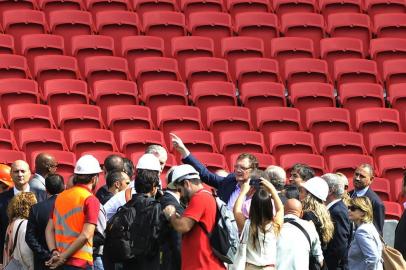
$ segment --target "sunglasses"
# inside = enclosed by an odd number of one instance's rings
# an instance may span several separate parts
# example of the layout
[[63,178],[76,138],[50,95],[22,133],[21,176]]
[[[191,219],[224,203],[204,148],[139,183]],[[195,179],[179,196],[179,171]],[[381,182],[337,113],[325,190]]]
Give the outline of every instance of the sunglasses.
[[362,212],[362,209],[361,208],[357,206],[351,205],[352,206],[348,206],[348,209],[351,211],[361,210]]

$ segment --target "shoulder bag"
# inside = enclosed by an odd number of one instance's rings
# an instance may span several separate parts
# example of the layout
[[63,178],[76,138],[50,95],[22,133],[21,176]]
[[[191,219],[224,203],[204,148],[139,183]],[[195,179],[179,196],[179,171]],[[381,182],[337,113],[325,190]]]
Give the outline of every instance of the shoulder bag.
[[11,259],[7,265],[2,269],[4,270],[22,270],[23,268],[22,264],[16,259],[13,256],[13,254],[17,244],[17,241],[19,230],[24,220],[20,222],[17,228],[17,230],[14,238],[13,247],[11,254]]

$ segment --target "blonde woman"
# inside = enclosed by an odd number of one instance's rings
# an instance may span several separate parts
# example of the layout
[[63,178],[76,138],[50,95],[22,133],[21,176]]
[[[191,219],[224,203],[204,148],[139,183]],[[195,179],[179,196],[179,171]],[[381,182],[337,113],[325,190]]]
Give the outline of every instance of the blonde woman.
[[319,177],[314,177],[301,184],[299,196],[303,206],[303,219],[313,222],[319,235],[320,240],[323,251],[327,246],[333,236],[334,230],[334,226],[327,208],[324,204],[326,200],[329,190],[327,183],[323,179]]
[[[274,186],[268,181],[261,177],[259,185],[255,185],[255,192],[252,198],[248,220],[244,215],[242,211],[242,206],[247,194],[251,188],[249,181],[245,182],[241,187],[240,193],[234,206],[234,213],[238,228],[240,232],[244,229],[244,225],[249,226],[248,235],[246,259],[246,270],[271,270],[275,269],[276,259],[276,246],[277,240],[283,221],[284,211],[283,205]],[[275,205],[275,214],[273,208],[273,202]]]
[[[11,260],[13,258],[19,262],[22,266],[22,270],[33,270],[34,268],[33,252],[26,243],[25,238],[27,223],[30,209],[37,201],[34,193],[30,192],[22,192],[13,197],[8,206],[7,211],[8,217],[10,222],[7,228],[6,233],[5,244],[3,258],[3,266],[6,266]],[[14,240],[18,230],[18,234],[16,240],[18,240],[14,244]],[[14,251],[12,250],[15,245]]]
[[348,261],[349,269],[354,270],[381,270],[383,269],[381,253],[383,248],[380,236],[373,223],[373,212],[372,205],[369,198],[363,196],[352,199],[348,207],[350,220],[354,222],[356,227],[353,239],[350,245],[348,256]]

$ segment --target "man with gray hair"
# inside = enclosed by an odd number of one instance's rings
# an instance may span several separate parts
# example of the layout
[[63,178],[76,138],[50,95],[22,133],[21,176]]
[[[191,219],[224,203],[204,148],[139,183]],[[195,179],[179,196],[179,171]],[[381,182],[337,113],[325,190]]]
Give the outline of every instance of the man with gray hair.
[[285,203],[287,199],[283,191],[284,191],[286,180],[286,173],[284,169],[278,166],[272,165],[271,165],[266,168],[265,172],[266,172],[270,180],[270,181],[275,187],[283,204]]
[[348,215],[348,210],[342,199],[345,191],[344,183],[337,174],[329,173],[322,175],[322,177],[327,183],[329,188],[329,192],[326,200],[327,208],[329,211],[335,228],[333,237],[327,246],[327,248],[324,253],[325,261],[327,265],[328,269],[344,269],[342,270],[348,269],[347,254],[349,242],[351,241],[351,224]]

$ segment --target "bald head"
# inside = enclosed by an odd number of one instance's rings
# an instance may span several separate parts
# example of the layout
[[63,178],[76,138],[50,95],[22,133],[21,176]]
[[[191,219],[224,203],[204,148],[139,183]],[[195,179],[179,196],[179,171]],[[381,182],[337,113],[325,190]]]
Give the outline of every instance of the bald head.
[[285,215],[287,214],[291,214],[300,217],[302,216],[302,205],[300,201],[296,199],[289,199],[285,202],[284,207]]
[[23,191],[24,190],[28,187],[28,183],[31,175],[30,169],[28,163],[22,160],[17,160],[11,164],[11,169],[10,174],[15,186],[17,190]]
[[37,174],[39,174],[45,178],[50,174],[55,174],[56,172],[57,167],[57,163],[55,159],[52,155],[45,153],[41,153],[36,156],[35,163],[35,170]]

